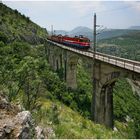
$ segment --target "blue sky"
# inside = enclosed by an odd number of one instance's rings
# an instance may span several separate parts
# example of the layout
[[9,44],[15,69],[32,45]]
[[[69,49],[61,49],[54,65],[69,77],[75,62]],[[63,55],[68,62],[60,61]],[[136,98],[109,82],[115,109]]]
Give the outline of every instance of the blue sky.
[[71,30],[76,27],[79,26],[85,26],[91,28],[93,28],[93,13],[96,12],[97,14],[97,24],[102,25],[105,27],[110,28],[127,28],[131,26],[140,26],[140,2],[138,1],[85,1],[34,1],[14,1],[10,0],[12,1],[4,1],[2,2],[13,9],[16,9],[27,16],[31,18],[30,19],[38,24],[42,27],[47,28],[47,30],[51,30],[51,25],[53,25],[55,30]]

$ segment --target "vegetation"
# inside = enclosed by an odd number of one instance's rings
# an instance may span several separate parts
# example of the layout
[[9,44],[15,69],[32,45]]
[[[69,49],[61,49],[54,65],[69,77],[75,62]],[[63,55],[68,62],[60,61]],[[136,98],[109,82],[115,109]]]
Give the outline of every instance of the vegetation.
[[139,41],[140,35],[140,31],[135,32],[131,33],[130,33],[126,35],[121,36],[112,38],[111,39],[107,39],[99,41],[98,47],[98,51],[108,54],[111,54],[112,55],[121,57],[134,60],[140,61],[140,39]]
[[[129,134],[133,138],[140,138],[139,131],[140,133],[140,104],[140,97],[136,94],[133,93],[131,87],[128,83],[126,79],[119,79],[114,88],[114,93],[113,91],[114,99],[114,111],[115,119],[120,121],[121,122],[127,122],[127,124],[130,130],[131,130]],[[126,35],[121,36],[103,40],[99,41],[98,46],[98,51],[108,54],[126,58],[138,61],[140,61],[140,45],[139,47],[140,41],[139,42],[140,35],[140,31],[134,31],[136,32],[129,33]]]
[[80,138],[86,138],[84,139],[93,138],[127,138],[127,132],[128,132],[126,128],[124,130],[126,131],[123,137],[120,132],[114,132],[109,129],[107,129],[103,126],[96,124],[95,124],[91,121],[82,117],[79,113],[74,111],[68,107],[57,100],[54,101],[46,99],[41,97],[40,100],[41,103],[43,103],[41,109],[37,112],[34,113],[34,115],[37,119],[38,122],[44,127],[48,126],[48,127],[52,126],[54,128],[56,136],[54,137],[57,138],[65,139]]
[[[55,131],[55,135],[49,138],[140,138],[139,131],[140,133],[140,118],[139,116],[140,112],[140,108],[139,98],[133,95],[131,88],[125,80],[119,80],[116,84],[114,91],[114,102],[115,126],[118,131],[113,131],[102,126],[94,123],[89,120],[90,116],[91,90],[91,84],[90,77],[87,72],[81,59],[78,64],[78,69],[77,73],[78,81],[78,88],[74,90],[67,88],[65,83],[62,79],[63,72],[60,69],[58,75],[56,72],[52,71],[47,61],[45,51],[45,47],[40,39],[41,38],[45,39],[46,31],[30,21],[30,19],[25,16],[20,14],[17,10],[14,11],[8,8],[4,5],[0,4],[1,9],[0,14],[1,23],[0,26],[1,30],[0,31],[0,88],[3,89],[8,96],[11,102],[19,102],[27,109],[31,111],[36,121],[41,124],[44,128],[52,126]],[[31,31],[35,31],[33,38],[39,38],[39,40],[35,41],[32,40],[32,34],[29,40],[24,39],[20,36],[33,32]],[[28,29],[25,32],[19,23],[23,25]],[[6,30],[3,26],[7,26]],[[130,118],[127,122],[126,118]],[[15,20],[15,14],[17,17]]]
[[140,106],[140,98],[137,94],[133,94],[131,87],[125,79],[120,79],[116,84],[114,88],[114,93],[113,91],[114,99],[114,111],[115,119],[120,121],[121,122],[127,122],[127,126],[130,131],[129,134],[130,138],[140,138]]
[[[118,123],[117,129],[122,130],[122,128],[126,131],[122,134],[118,132],[113,132],[104,128],[103,126],[97,125],[87,119],[80,116],[80,114],[86,117],[89,117],[90,111],[90,95],[91,85],[87,83],[89,82],[88,76],[85,72],[80,62],[79,61],[78,72],[79,79],[78,84],[78,89],[74,91],[66,88],[65,83],[61,82],[57,74],[52,71],[51,70],[45,58],[44,50],[44,46],[40,45],[33,48],[26,43],[17,42],[7,45],[1,42],[1,59],[3,60],[0,68],[1,70],[1,86],[6,90],[10,100],[15,102],[19,101],[23,103],[24,107],[31,110],[37,122],[44,126],[42,127],[52,126],[54,129],[56,134],[55,138],[135,138],[131,136],[133,135],[128,136],[127,133],[130,134],[130,132],[135,136],[130,128],[134,124],[130,124],[129,129],[124,127]],[[116,109],[116,115],[118,120],[123,120],[128,112],[131,114],[129,110],[121,112],[121,105],[118,111],[118,104],[120,101],[116,100],[115,105],[116,103],[115,111]],[[23,47],[27,49],[18,49],[17,45],[18,46]],[[70,106],[75,112],[69,108],[64,105]],[[117,90],[115,96],[120,92]],[[137,113],[137,107],[135,113]],[[123,92],[121,92],[123,97]],[[115,88],[118,90],[118,87]]]
[[[37,122],[43,125],[43,127],[47,127],[50,123],[54,129],[56,134],[55,138],[85,138],[85,134],[88,133],[86,136],[88,138],[98,138],[103,137],[101,138],[117,137],[121,137],[116,131],[115,135],[111,130],[107,130],[105,127],[98,125],[94,125],[91,121],[87,120],[82,117],[77,113],[73,111],[62,103],[63,102],[73,108],[77,105],[77,110],[82,112],[82,108],[79,107],[80,102],[83,104],[87,99],[85,100],[80,97],[82,101],[79,102],[77,92],[66,88],[64,83],[59,81],[60,80],[56,73],[52,72],[49,67],[48,63],[44,57],[44,51],[41,50],[45,47],[41,45],[33,48],[26,43],[16,42],[7,45],[1,42],[1,59],[2,59],[0,67],[1,72],[0,81],[1,81],[0,85],[6,92],[10,100],[14,102],[18,101],[23,104],[24,107],[32,112]],[[22,48],[18,49],[17,45]],[[86,111],[86,106],[83,105]],[[22,47],[27,48],[23,50]],[[60,99],[61,103],[57,100]],[[80,133],[83,132],[83,135]]]
[[46,38],[47,33],[46,29],[44,29],[40,27],[36,24],[32,22],[31,22],[30,18],[23,15],[16,10],[13,10],[9,8],[5,5],[1,3],[0,4],[0,35],[2,35],[3,40],[6,35],[8,39],[7,41],[9,42],[7,43],[12,42],[16,40],[17,41],[21,41],[19,40],[25,41],[31,44],[38,44],[43,43],[44,38]]

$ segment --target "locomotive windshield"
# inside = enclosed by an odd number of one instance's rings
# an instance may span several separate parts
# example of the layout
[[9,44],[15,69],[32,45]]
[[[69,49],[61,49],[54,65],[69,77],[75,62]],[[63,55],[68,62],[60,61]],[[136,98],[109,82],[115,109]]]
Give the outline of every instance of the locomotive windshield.
[[89,44],[90,40],[88,39],[81,39],[78,41],[83,42],[88,42]]

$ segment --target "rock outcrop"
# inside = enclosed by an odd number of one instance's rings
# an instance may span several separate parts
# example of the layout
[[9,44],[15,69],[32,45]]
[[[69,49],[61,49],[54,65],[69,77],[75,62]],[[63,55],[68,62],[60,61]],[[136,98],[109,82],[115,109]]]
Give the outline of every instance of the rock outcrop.
[[40,139],[41,138],[45,138],[43,133],[43,129],[42,129],[38,126],[36,126],[30,112],[28,111],[21,111],[19,107],[15,105],[9,103],[7,98],[0,90],[0,139],[27,139],[36,138]]

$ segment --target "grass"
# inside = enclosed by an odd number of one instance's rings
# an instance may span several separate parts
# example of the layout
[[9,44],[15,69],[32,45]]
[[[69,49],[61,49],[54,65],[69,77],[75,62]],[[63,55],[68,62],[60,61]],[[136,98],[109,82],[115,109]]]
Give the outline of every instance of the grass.
[[[124,131],[125,129],[124,134],[123,134],[118,131],[113,131],[110,129],[108,129],[103,126],[98,124],[94,124],[92,121],[87,119],[83,117],[77,112],[74,111],[70,108],[60,102],[56,100],[52,101],[48,99],[41,97],[39,100],[39,101],[42,105],[39,111],[34,114],[34,116],[38,121],[39,124],[43,127],[51,126],[54,129],[55,133],[55,138],[68,139],[86,139],[93,138],[91,139],[101,138],[105,139],[120,138],[127,138],[127,132],[125,126],[124,129],[122,124],[122,126],[117,125],[120,130],[122,127]],[[57,108],[55,111],[51,111],[53,110],[53,106],[57,106]],[[56,119],[57,117],[58,121],[57,123],[53,122],[53,119]]]

